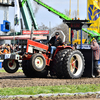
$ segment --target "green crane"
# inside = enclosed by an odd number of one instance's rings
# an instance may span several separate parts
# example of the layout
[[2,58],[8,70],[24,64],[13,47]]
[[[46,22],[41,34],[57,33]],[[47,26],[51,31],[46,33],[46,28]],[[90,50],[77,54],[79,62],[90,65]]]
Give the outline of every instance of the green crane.
[[[54,9],[46,4],[39,0],[33,0],[36,2],[47,9],[52,12],[58,16],[64,20],[62,21],[71,20],[73,20],[71,18],[62,13],[61,13],[58,11]],[[92,37],[96,37],[94,38],[100,37],[100,34],[94,31],[90,31],[86,28],[82,28],[83,31],[87,33]],[[99,40],[100,40],[100,39],[99,38]]]
[[70,18],[64,14],[62,13],[61,13],[53,8],[47,5],[39,0],[33,0],[44,7],[50,11],[57,15],[61,18],[67,20],[71,20],[71,18]]
[[33,10],[31,5],[30,0],[20,0],[20,8],[22,15],[24,21],[25,27],[27,30],[31,30],[32,24],[33,22],[34,29],[37,30],[38,30],[38,28],[34,15]]
[[[31,0],[18,0],[19,2],[20,7],[20,11],[22,15],[25,27],[27,30],[31,30],[32,24],[33,22],[34,29],[37,30],[38,30],[38,28],[35,18],[32,7],[30,1]],[[13,0],[11,4],[8,3],[4,4],[6,3],[1,3],[0,1],[0,6],[7,7],[11,6],[14,7],[14,0]]]

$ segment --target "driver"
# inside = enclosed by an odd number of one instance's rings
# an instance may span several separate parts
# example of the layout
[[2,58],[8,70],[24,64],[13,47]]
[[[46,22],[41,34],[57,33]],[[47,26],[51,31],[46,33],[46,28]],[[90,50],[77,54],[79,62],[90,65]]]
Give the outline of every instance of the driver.
[[60,37],[59,32],[56,32],[54,37],[51,38],[49,42],[49,44],[51,48],[51,54],[50,58],[52,58],[53,52],[55,49],[56,51],[56,47],[62,45],[63,45],[62,39]]

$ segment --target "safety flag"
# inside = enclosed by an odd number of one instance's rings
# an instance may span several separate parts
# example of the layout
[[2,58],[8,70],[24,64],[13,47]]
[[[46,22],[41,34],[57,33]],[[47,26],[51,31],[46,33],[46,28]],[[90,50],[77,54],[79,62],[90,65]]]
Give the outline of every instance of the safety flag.
[[14,20],[15,30],[18,30],[16,28],[20,27],[19,26],[20,14],[19,1],[17,0],[15,0],[15,15]]
[[100,9],[99,4],[100,6],[100,0],[87,0],[87,19],[90,20],[91,24],[92,22],[93,24],[92,23],[88,29],[89,30],[93,31],[91,30],[93,30],[97,32],[98,33],[100,33]]

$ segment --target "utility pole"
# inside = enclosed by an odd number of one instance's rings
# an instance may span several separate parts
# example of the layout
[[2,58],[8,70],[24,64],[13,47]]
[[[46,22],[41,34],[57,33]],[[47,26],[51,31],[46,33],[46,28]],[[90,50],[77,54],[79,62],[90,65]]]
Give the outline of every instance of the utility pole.
[[32,23],[31,31],[30,38],[32,41],[33,39],[33,35],[34,29],[33,25],[34,27],[33,21]]
[[49,40],[50,39],[51,31],[51,22],[49,22],[49,35],[47,39]]
[[[79,18],[79,0],[77,0],[77,18]],[[79,31],[77,31],[77,39],[79,39]]]
[[77,0],[77,18],[79,18],[79,0]]
[[[69,44],[71,41],[71,28],[69,28]],[[69,11],[69,16],[71,19],[71,0],[70,1],[69,6],[70,4]]]

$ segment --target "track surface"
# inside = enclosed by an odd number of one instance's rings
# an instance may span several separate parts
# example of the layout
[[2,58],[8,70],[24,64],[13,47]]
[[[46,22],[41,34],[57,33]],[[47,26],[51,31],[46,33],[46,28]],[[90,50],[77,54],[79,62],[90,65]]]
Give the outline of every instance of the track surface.
[[[0,88],[11,87],[19,87],[34,86],[48,86],[52,85],[50,86],[59,85],[70,85],[75,84],[73,85],[84,84],[97,84],[99,83],[100,85],[100,79],[98,78],[88,78],[84,77],[86,78],[74,79],[57,79],[56,77],[54,78],[51,77],[47,78],[26,78],[24,74],[22,72],[18,72],[13,74],[4,73],[0,73]],[[67,98],[65,97],[57,97],[53,99],[52,97],[48,97],[47,99],[45,98],[46,100],[66,100],[73,99],[75,100],[80,99],[82,100],[83,97],[83,100],[86,100],[88,97],[88,100],[89,100],[90,97],[92,99],[90,100],[94,99],[92,100],[96,99],[96,96],[94,95],[91,96],[86,96],[82,97],[78,96],[79,97],[73,97],[68,99],[68,96]],[[44,98],[40,98],[40,97],[36,99],[36,100],[44,100]],[[29,100],[27,99],[31,100],[35,100],[33,97],[26,99]],[[20,98],[21,99],[17,98],[16,98],[16,100],[23,100]]]
[[68,85],[75,84],[73,85],[84,84],[96,84],[100,83],[100,78],[88,78],[84,77],[86,78],[74,79],[57,79],[56,77],[54,78],[51,77],[47,78],[26,78],[24,74],[22,72],[18,72],[13,74],[5,73],[0,73],[0,86],[1,88],[8,87],[19,87],[34,86],[48,86],[52,85],[50,86],[59,85]]

